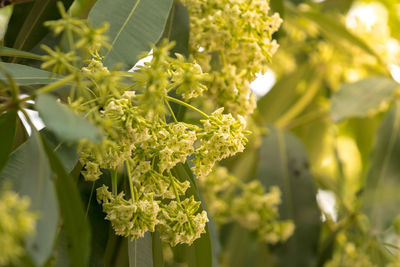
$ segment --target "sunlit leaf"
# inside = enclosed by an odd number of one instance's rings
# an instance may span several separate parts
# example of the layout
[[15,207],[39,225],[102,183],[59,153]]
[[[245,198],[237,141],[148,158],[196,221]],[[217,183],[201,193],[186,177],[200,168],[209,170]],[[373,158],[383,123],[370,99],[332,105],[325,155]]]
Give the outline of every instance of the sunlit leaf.
[[89,14],[89,21],[95,26],[99,26],[106,21],[111,25],[107,33],[110,39],[111,49],[105,53],[105,57],[104,62],[106,66],[113,67],[117,63],[123,63],[125,69],[133,67],[141,53],[146,52],[150,50],[150,45],[156,43],[161,36],[165,26],[172,4],[173,0],[138,0],[134,1],[116,0],[112,1],[106,0],[98,0],[92,9]]
[[46,126],[55,133],[60,140],[67,141],[77,141],[84,138],[92,140],[94,142],[100,142],[103,135],[99,128],[94,125],[84,118],[78,115],[66,106],[58,102],[55,97],[45,94],[40,94],[36,100],[36,107],[39,112],[40,117],[42,118]]
[[353,83],[349,83],[342,85],[338,92],[337,92],[332,96],[331,111],[331,116],[333,120],[337,122],[350,117],[364,117],[379,109],[384,103],[391,100],[396,90],[400,88],[400,85],[390,78],[384,77],[372,77]]
[[53,182],[51,178],[51,172],[48,160],[40,139],[38,134],[34,129],[29,139],[12,153],[6,165],[0,174],[0,181],[9,180],[12,184],[12,188],[22,196],[26,195],[30,198],[31,204],[31,210],[38,213],[39,217],[37,222],[35,235],[27,240],[26,244],[26,248],[29,254],[38,266],[42,266],[51,254],[53,247],[53,243],[56,236],[57,226],[59,217],[57,199]]

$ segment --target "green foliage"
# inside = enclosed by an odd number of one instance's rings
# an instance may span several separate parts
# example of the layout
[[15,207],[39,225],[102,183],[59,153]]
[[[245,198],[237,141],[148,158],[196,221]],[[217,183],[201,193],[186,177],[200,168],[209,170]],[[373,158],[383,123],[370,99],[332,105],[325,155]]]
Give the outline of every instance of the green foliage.
[[[394,267],[400,264],[400,211],[399,206],[400,108],[396,70],[400,69],[400,51],[398,5],[396,0],[327,0],[323,1],[299,0],[244,1],[240,0],[61,0],[39,0],[14,5],[0,51],[0,108],[0,244],[8,249],[0,250],[0,266],[130,266],[134,267],[295,266],[305,267],[380,266]],[[268,93],[258,98],[253,94],[251,82],[268,70],[273,72],[276,81]],[[36,111],[46,127],[38,131],[31,110]],[[150,56],[149,62],[135,66],[140,57]],[[369,20],[358,14],[363,8],[368,11]]]
[[48,128],[54,132],[61,141],[77,141],[81,139],[88,139],[94,142],[100,142],[102,139],[102,131],[85,119],[79,116],[67,107],[57,101],[52,95],[42,94],[36,98],[36,108]]
[[136,62],[139,55],[150,49],[150,44],[157,42],[161,36],[173,1],[171,0],[159,0],[145,1],[141,0],[131,1],[120,0],[116,1],[98,0],[89,13],[89,20],[94,26],[98,26],[107,21],[110,26],[107,34],[109,38],[111,47],[105,54],[104,64],[109,67],[114,67],[116,63],[121,63],[126,70],[126,66],[133,66]]

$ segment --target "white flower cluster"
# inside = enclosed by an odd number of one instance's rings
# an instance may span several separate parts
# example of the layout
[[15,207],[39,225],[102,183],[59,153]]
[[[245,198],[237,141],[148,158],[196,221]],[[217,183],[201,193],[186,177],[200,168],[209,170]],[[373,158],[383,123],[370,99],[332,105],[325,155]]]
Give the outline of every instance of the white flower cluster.
[[194,154],[195,155],[193,172],[199,177],[207,176],[210,172],[217,161],[224,159],[244,150],[244,147],[248,140],[245,135],[249,133],[245,130],[246,126],[246,122],[242,116],[238,115],[239,119],[235,120],[231,114],[222,114],[224,108],[221,108],[212,113],[208,119],[202,120],[203,126],[202,131],[198,133],[199,143],[199,147]]

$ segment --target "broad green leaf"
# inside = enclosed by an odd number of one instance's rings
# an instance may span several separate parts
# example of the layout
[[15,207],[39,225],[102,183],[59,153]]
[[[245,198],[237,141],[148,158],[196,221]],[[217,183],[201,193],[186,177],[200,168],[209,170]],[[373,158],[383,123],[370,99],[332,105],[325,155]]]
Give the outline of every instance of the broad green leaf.
[[[44,84],[48,84],[57,81],[60,77],[56,75],[51,76],[51,73],[37,68],[31,67],[25,65],[9,63],[1,63],[2,67],[11,75],[17,84],[22,85]],[[4,74],[0,71],[0,79],[6,82],[8,81]]]
[[31,210],[38,213],[39,217],[36,226],[36,231],[35,235],[27,240],[26,244],[26,248],[29,254],[37,265],[42,266],[52,252],[54,240],[56,236],[59,214],[56,194],[53,182],[51,178],[51,172],[48,160],[40,139],[39,135],[34,129],[29,139],[11,154],[8,162],[0,174],[0,181],[9,180],[12,184],[14,190],[23,196],[29,196],[31,203]]
[[73,181],[64,168],[63,164],[46,140],[43,137],[42,141],[50,163],[51,168],[56,177],[55,180],[56,191],[64,228],[65,228],[65,233],[67,244],[68,253],[72,266],[87,266],[89,261],[90,251],[90,228],[84,210],[77,186]]
[[400,88],[399,84],[390,78],[377,76],[369,78],[353,83],[343,84],[339,90],[332,96],[331,111],[331,118],[337,122],[352,117],[365,117],[378,110],[384,104],[391,100],[396,90]]
[[145,234],[142,238],[131,241],[128,240],[128,247],[129,263],[129,267],[144,267],[153,266],[152,243],[152,237],[150,232],[146,232]]
[[[184,256],[187,263],[189,267],[211,267],[213,263],[213,255],[210,237],[209,233],[208,224],[206,224],[206,233],[203,233],[200,238],[195,241],[191,246],[183,245],[179,245],[176,247],[180,247],[185,254]],[[172,170],[172,174],[176,177],[182,181],[190,181],[190,186],[186,193],[186,197],[193,196],[196,201],[201,201],[199,196],[197,187],[194,178],[193,174],[190,169],[187,163],[183,164],[178,163]],[[200,212],[204,209],[202,205],[198,212]]]
[[53,131],[60,140],[67,141],[77,141],[84,138],[92,140],[94,142],[100,142],[103,135],[99,128],[92,124],[86,119],[78,115],[66,106],[58,102],[55,97],[45,94],[40,94],[36,100],[36,108],[39,112],[39,114],[48,128]]
[[292,237],[284,244],[278,245],[276,249],[281,266],[315,266],[318,248],[320,228],[320,212],[316,202],[316,194],[314,186],[313,178],[309,170],[306,152],[302,144],[297,137],[290,133],[271,127],[268,135],[264,137],[262,143],[260,151],[259,172],[258,177],[267,188],[271,186],[276,185],[280,187],[282,194],[282,202],[280,208],[281,219],[288,219],[293,220],[296,228]]
[[108,31],[108,35],[110,39],[111,46],[110,50],[106,52],[104,62],[107,67],[114,67],[116,63],[123,63],[125,69],[130,68],[136,63],[140,54],[144,52],[149,52],[151,44],[155,44],[161,36],[165,26],[173,1],[171,0],[138,0],[134,1],[118,0],[111,1],[107,0],[98,0],[92,9],[89,14],[89,21],[95,26],[99,26],[105,22],[109,22],[110,26]]
[[363,209],[369,218],[374,231],[380,231],[386,229],[394,218],[399,213],[400,197],[399,193],[400,187],[400,182],[399,178],[400,172],[400,166],[399,162],[400,152],[400,106],[397,102],[384,118],[378,130],[375,145],[370,157],[370,164],[366,178],[364,196]]
[[[56,5],[59,0],[37,0],[31,3],[20,5],[16,5],[13,14],[10,19],[5,37],[5,46],[21,50],[29,51],[39,42],[40,42],[49,31],[49,29],[43,25],[44,22],[50,20],[57,20],[60,16],[58,9]],[[72,3],[74,0],[61,0],[67,10]]]
[[79,155],[77,152],[77,147],[73,144],[71,144],[67,142],[62,142],[50,131],[46,128],[43,128],[40,132],[41,136],[46,139],[47,142],[56,153],[58,157],[63,164],[63,166],[67,172],[68,173],[70,173],[73,169],[77,163],[79,159]]
[[157,229],[152,234],[152,248],[153,266],[156,267],[164,267],[164,260],[163,251],[162,242],[160,238],[160,235]]
[[0,172],[2,168],[3,168],[7,161],[10,153],[13,147],[13,145],[16,134],[17,113],[15,111],[11,111],[6,113],[5,113],[0,116],[0,148],[1,146],[0,153]]

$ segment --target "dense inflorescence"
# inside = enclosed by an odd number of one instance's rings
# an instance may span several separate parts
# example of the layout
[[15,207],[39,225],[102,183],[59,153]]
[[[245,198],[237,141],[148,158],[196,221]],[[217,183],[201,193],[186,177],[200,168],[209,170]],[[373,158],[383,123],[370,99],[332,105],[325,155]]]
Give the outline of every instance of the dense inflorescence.
[[205,201],[209,211],[218,224],[224,224],[232,221],[236,221],[244,227],[255,233],[260,240],[273,244],[278,242],[287,240],[292,234],[294,230],[294,224],[289,221],[278,221],[279,216],[278,207],[281,201],[281,194],[278,187],[272,187],[268,193],[259,181],[253,181],[246,183],[228,173],[227,169],[223,167],[219,167],[214,169],[212,173],[199,179],[199,185],[204,193]]
[[30,205],[30,199],[25,196],[21,197],[16,193],[3,186],[0,192],[0,212],[1,216],[0,223],[0,266],[7,266],[13,264],[19,264],[18,260],[24,253],[24,242],[27,236],[34,234],[37,215],[29,211]]
[[[257,71],[265,71],[265,64],[277,48],[276,42],[271,40],[271,35],[279,27],[280,19],[276,16],[268,17],[268,2],[256,1],[249,3],[241,1],[231,2],[215,2],[214,10],[206,7],[205,3],[187,2],[191,11],[192,23],[198,23],[196,16],[208,18],[202,25],[206,38],[201,37],[195,26],[192,34],[191,45],[195,52],[189,60],[178,54],[171,55],[170,51],[174,44],[165,40],[152,47],[151,61],[128,72],[115,69],[109,70],[103,63],[102,52],[109,47],[103,34],[108,25],[94,28],[85,21],[70,17],[60,5],[62,19],[45,23],[56,35],[64,34],[69,45],[67,53],[58,47],[42,47],[46,53],[42,67],[65,77],[59,82],[60,86],[70,86],[70,93],[66,102],[75,112],[85,117],[103,131],[104,137],[98,144],[88,140],[80,140],[78,146],[82,168],[81,174],[85,180],[95,182],[102,176],[111,181],[96,188],[97,201],[102,207],[116,234],[133,239],[143,237],[146,232],[159,229],[161,239],[173,246],[180,244],[191,244],[203,234],[208,220],[207,213],[201,207],[201,203],[188,188],[195,182],[182,175],[177,169],[191,170],[201,180],[208,179],[209,173],[219,161],[243,151],[248,141],[245,116],[254,109],[255,101],[249,90],[248,83]],[[243,185],[243,191],[238,199],[232,198],[234,208],[229,216],[250,229],[259,232],[260,238],[271,243],[286,239],[291,233],[293,226],[276,221],[279,192],[275,189],[268,193],[256,189],[258,183]],[[188,102],[201,96],[211,88],[210,94],[223,102],[225,106],[207,114]],[[218,70],[209,68],[202,58],[216,53],[224,60],[224,67]],[[201,12],[210,12],[221,20],[225,15],[217,10],[225,6],[231,17],[226,21],[233,24],[226,28]],[[187,109],[196,114],[187,123],[177,116],[179,107]],[[247,214],[245,203],[251,201],[257,203]],[[234,37],[230,43],[222,40],[228,35]],[[250,60],[242,58],[241,53],[248,53]],[[244,24],[250,17],[255,24]],[[212,74],[203,73],[204,68]],[[237,23],[244,27],[233,27]],[[196,8],[200,13],[192,12]],[[210,37],[215,34],[215,41]],[[198,51],[202,47],[204,53]],[[245,220],[237,220],[243,216]]]
[[190,37],[191,55],[201,66],[204,70],[210,73],[211,80],[208,84],[210,94],[219,105],[225,107],[229,113],[245,115],[252,113],[256,106],[256,99],[250,90],[250,83],[255,77],[256,73],[267,71],[267,65],[279,46],[272,38],[272,34],[277,31],[282,21],[277,13],[270,15],[269,1],[217,0],[208,1],[204,0],[184,0],[183,2],[188,8],[190,15],[190,24],[191,28]]
[[[79,142],[80,162],[83,167],[81,173],[86,181],[96,181],[106,172],[111,174],[112,191],[105,184],[97,188],[97,199],[116,233],[133,239],[143,237],[145,232],[160,228],[160,238],[174,246],[181,243],[191,244],[205,232],[205,226],[208,221],[207,213],[200,208],[201,202],[186,192],[190,185],[189,181],[177,175],[174,169],[178,164],[183,164],[193,157],[192,170],[200,176],[206,175],[217,161],[243,151],[247,141],[246,121],[240,116],[236,118],[220,109],[209,115],[186,102],[201,95],[207,90],[206,83],[210,78],[197,63],[188,61],[178,53],[172,57],[169,52],[174,44],[164,41],[157,47],[152,47],[152,60],[130,73],[106,68],[99,53],[100,46],[94,46],[93,39],[107,49],[106,39],[102,35],[105,26],[96,29],[84,22],[70,17],[61,9],[62,18],[60,21],[46,22],[56,34],[66,33],[67,37],[78,36],[80,41],[76,42],[69,40],[70,48],[66,54],[59,48],[42,47],[48,54],[42,67],[71,78],[73,83],[68,101],[69,106],[98,126],[103,131],[105,138],[98,144],[84,139]],[[204,119],[189,123],[178,121],[170,103],[178,104],[200,114]],[[126,177],[128,181],[127,186],[118,188],[118,180]],[[183,99],[171,97],[172,91]],[[82,48],[87,48],[87,53],[82,53]]]

